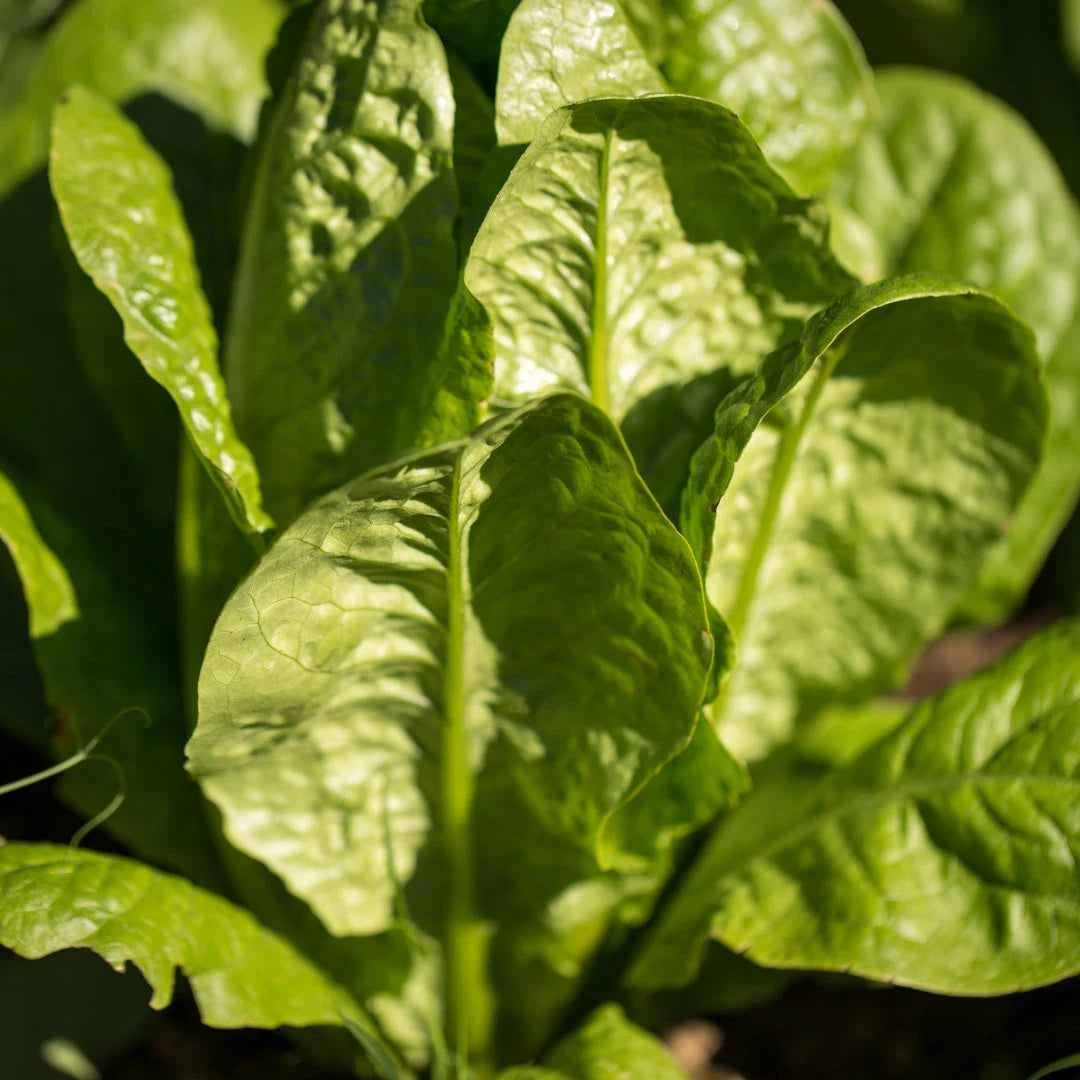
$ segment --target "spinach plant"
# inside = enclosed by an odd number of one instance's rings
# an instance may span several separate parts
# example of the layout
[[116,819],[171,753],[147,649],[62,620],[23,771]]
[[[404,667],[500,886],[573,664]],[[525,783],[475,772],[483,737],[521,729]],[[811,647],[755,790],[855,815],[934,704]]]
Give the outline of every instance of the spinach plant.
[[[997,995],[1080,973],[1080,623],[1058,623],[988,670],[909,710],[887,699],[920,649],[952,622],[995,619],[1019,604],[1080,487],[1077,213],[1051,159],[1019,118],[962,82],[910,69],[872,77],[849,30],[827,2],[625,0],[319,0],[286,13],[270,0],[79,0],[48,33],[2,121],[4,214],[31,237],[16,261],[34,288],[6,311],[0,526],[21,583],[61,760],[91,739],[123,775],[126,797],[105,826],[134,857],[26,841],[0,847],[0,941],[26,958],[79,947],[142,970],[160,1008],[184,971],[208,1025],[347,1029],[378,1074],[678,1075],[644,1024],[768,992],[794,971],[839,971],[949,994]],[[82,765],[64,773],[63,799],[90,817],[115,795],[115,773]],[[329,1056],[342,1046],[327,1031],[307,1044]],[[42,745],[24,716],[11,730]]]

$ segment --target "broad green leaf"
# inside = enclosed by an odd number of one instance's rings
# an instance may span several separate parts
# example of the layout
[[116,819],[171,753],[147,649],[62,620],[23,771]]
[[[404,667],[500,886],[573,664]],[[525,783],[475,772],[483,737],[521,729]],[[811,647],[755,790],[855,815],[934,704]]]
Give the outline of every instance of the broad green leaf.
[[459,961],[452,942],[476,919],[495,918],[505,934],[522,918],[544,919],[545,906],[601,868],[602,834],[608,818],[690,740],[712,649],[701,589],[689,551],[647,493],[609,419],[579,397],[558,394],[517,410],[465,440],[409,455],[336,491],[296,519],[226,606],[210,644],[200,682],[200,723],[189,745],[190,767],[223,815],[226,833],[236,846],[267,863],[338,934],[376,934],[394,923],[396,882],[402,882],[420,927],[441,929],[450,945],[448,981]]
[[874,108],[872,79],[858,42],[829,0],[674,0],[664,4],[667,20],[667,53],[662,69],[673,89],[717,101],[735,111],[746,123],[772,165],[801,193],[820,192],[856,146]]
[[1080,623],[1071,620],[1037,636],[997,665],[921,704],[901,725],[846,766],[831,771],[815,784],[775,791],[765,782],[717,829],[637,959],[631,977],[640,985],[678,984],[690,978],[707,935],[767,966],[835,970],[945,993],[972,995],[1004,994],[1053,982],[1080,971],[1080,888],[1076,875],[1080,797]]
[[234,290],[224,366],[238,426],[259,464],[268,511],[278,520],[287,521],[311,498],[417,444],[456,357],[439,348],[457,276],[454,224],[457,206],[451,165],[453,94],[442,44],[420,19],[417,0],[332,0],[315,8],[299,58],[268,122],[249,203],[242,252]]
[[[150,720],[134,715],[119,718],[101,744],[101,752],[120,762],[126,783],[125,801],[108,822],[109,829],[140,852],[216,887],[221,881],[198,789],[182,773],[183,726],[179,716],[175,675],[167,662],[168,646],[103,574],[97,559],[76,526],[53,513],[23,484],[0,472],[0,537],[10,550],[25,593],[35,656],[45,684],[46,695],[60,722],[56,749],[62,757],[75,751],[122,711],[134,707],[144,710]],[[65,796],[86,818],[104,810],[117,791],[118,776],[104,765],[90,761],[68,774],[61,788]]]
[[543,1059],[544,1066],[563,1076],[577,1080],[684,1080],[685,1076],[669,1050],[654,1036],[629,1021],[617,1005],[605,1005],[598,1009],[574,1032],[560,1041]]
[[513,14],[502,41],[496,93],[496,130],[501,144],[528,143],[537,135],[543,121],[557,108],[589,98],[623,96],[632,97],[665,91],[668,87],[648,57],[618,2],[597,3],[592,0],[524,0]]
[[[681,432],[695,410],[707,417],[735,378],[751,373],[762,356],[798,333],[803,320],[852,285],[826,248],[826,225],[814,205],[797,197],[766,163],[743,124],[719,105],[668,94],[636,100],[595,100],[557,110],[522,157],[475,238],[465,272],[465,282],[492,317],[496,347],[494,400],[516,402],[553,389],[572,389],[588,395],[629,429],[649,428],[680,444],[669,487],[680,489],[690,451]],[[649,424],[654,410],[660,410],[665,423]],[[649,454],[663,457],[663,442]],[[657,494],[667,505],[671,491]]]
[[683,508],[683,530],[705,569],[708,600],[726,617],[737,642],[738,660],[710,713],[724,744],[746,760],[755,760],[792,735],[797,722],[832,702],[861,700],[895,684],[905,663],[944,625],[1008,522],[1040,458],[1047,406],[1031,332],[996,299],[955,281],[923,275],[859,288],[809,322],[801,341],[780,349],[717,410],[715,433],[696,454]]
[[0,191],[5,192],[44,163],[49,143],[49,122],[59,96],[75,83],[90,87],[111,100],[124,103],[140,95],[158,95],[187,107],[212,127],[248,140],[254,133],[260,100],[265,90],[261,59],[271,42],[283,8],[273,0],[118,0],[81,0],[68,10],[48,35],[22,98],[0,128]]
[[50,175],[65,230],[81,266],[110,300],[124,322],[125,340],[147,371],[173,397],[190,438],[240,526],[250,532],[263,532],[273,524],[260,506],[259,480],[250,453],[236,435],[217,359],[217,341],[209,306],[200,287],[191,241],[165,165],[117,108],[90,91],[75,87],[66,94],[55,113]]
[[152,987],[151,1007],[162,1009],[172,1001],[177,967],[188,977],[204,1023],[220,1028],[341,1025],[345,1018],[365,1022],[348,995],[277,935],[260,926],[251,915],[221,898],[186,881],[124,858],[46,844],[9,844],[0,848],[0,943],[31,959],[72,948],[90,948],[117,970],[133,962]]
[[987,562],[972,595],[964,602],[963,613],[984,620],[1002,616],[1023,596],[1075,503],[1080,484],[1080,330],[1076,326],[1080,283],[1080,222],[1074,202],[1052,158],[1026,122],[1004,105],[953,76],[914,69],[894,69],[878,76],[882,114],[861,144],[851,170],[836,181],[834,197],[851,207],[871,229],[879,244],[878,277],[923,269],[956,275],[998,295],[1033,327],[1045,365],[1051,408],[1047,453],[1005,539]]

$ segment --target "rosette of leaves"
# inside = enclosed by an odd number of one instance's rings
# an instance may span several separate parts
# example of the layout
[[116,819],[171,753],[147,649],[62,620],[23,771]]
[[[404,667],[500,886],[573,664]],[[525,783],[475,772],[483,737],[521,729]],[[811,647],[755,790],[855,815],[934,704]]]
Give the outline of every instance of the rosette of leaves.
[[[204,55],[115,86],[59,45],[18,115],[54,105],[48,178],[66,243],[72,326],[54,356],[96,392],[49,441],[17,424],[3,434],[0,527],[22,584],[42,683],[72,746],[91,738],[127,780],[125,804],[105,825],[134,857],[21,840],[0,850],[0,941],[28,958],[80,947],[142,970],[160,1008],[183,971],[208,1025],[341,1027],[380,1075],[677,1076],[664,1048],[635,1023],[663,1000],[704,1008],[725,975],[760,995],[786,970],[839,971],[944,993],[994,994],[1041,985],[1079,972],[1077,626],[1063,622],[987,671],[906,713],[880,704],[916,654],[985,588],[1006,533],[1072,491],[1060,453],[1074,388],[1066,348],[1076,290],[1071,209],[1048,170],[1030,192],[993,154],[999,123],[1028,148],[1033,137],[965,88],[894,74],[875,89],[852,37],[829,5],[435,2],[408,0],[320,0],[290,14],[267,60],[269,99],[237,110],[195,92]],[[243,206],[242,235],[210,256],[186,220],[175,159],[151,143],[128,96],[146,87],[254,142],[221,198]],[[121,463],[102,505],[131,504],[125,530],[94,503],[86,426],[108,434],[108,459]],[[108,801],[107,781],[79,765],[66,796],[87,817]],[[17,120],[10,136],[28,170],[40,167],[38,121]],[[1034,215],[1031,274],[1018,273],[1016,215]],[[866,180],[884,159],[896,172],[879,216]],[[942,262],[995,233],[997,261]],[[947,142],[944,119],[967,125],[942,160],[913,148]],[[62,38],[99,0],[81,0],[51,33]],[[819,191],[841,209],[838,258]],[[175,578],[148,578],[132,549],[151,567],[176,559]],[[942,93],[972,108],[938,113]]]

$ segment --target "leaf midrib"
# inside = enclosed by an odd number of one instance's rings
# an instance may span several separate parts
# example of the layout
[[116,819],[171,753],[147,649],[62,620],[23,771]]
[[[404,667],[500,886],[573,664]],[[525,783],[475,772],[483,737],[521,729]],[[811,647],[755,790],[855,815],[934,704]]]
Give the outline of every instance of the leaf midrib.
[[594,404],[606,412],[610,412],[610,399],[607,320],[608,292],[607,260],[608,256],[608,216],[609,176],[613,129],[609,126],[605,132],[600,162],[594,278],[592,304],[592,332],[589,338],[587,375]]
[[447,860],[448,898],[444,928],[445,963],[444,982],[450,1046],[464,1055],[469,1047],[469,998],[471,994],[471,926],[473,922],[473,894],[471,818],[475,787],[469,762],[468,733],[466,727],[464,653],[465,618],[464,605],[466,592],[460,526],[462,453],[454,460],[448,509],[447,592],[446,648],[443,687],[444,720],[441,762],[441,790],[443,825]]

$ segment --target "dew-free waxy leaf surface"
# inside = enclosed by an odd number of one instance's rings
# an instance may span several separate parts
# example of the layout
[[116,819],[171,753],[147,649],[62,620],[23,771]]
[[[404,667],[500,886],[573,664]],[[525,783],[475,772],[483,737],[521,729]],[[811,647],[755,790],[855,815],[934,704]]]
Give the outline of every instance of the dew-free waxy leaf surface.
[[849,169],[836,179],[832,195],[859,215],[877,242],[876,273],[880,276],[926,270],[956,275],[998,295],[1033,327],[1045,366],[1051,406],[1046,454],[1005,538],[987,562],[963,610],[982,620],[1002,616],[1022,597],[1073,507],[1080,484],[1080,331],[1076,327],[1080,282],[1080,216],[1056,164],[1028,124],[1008,107],[957,78],[935,72],[887,68],[877,79],[882,108]]
[[997,665],[921,704],[902,724],[851,762],[812,783],[763,786],[719,826],[640,956],[631,978],[648,986],[685,982],[691,975],[707,935],[765,965],[839,970],[949,994],[1003,994],[1056,981],[1080,970],[1080,907],[1075,890],[1080,799],[1080,624],[1071,620],[1037,636]]
[[144,140],[136,127],[105,99],[83,88],[72,88],[56,109],[49,175],[66,233],[80,265],[114,306],[124,322],[125,340],[147,371],[173,398],[189,437],[241,528],[253,533],[267,530],[272,523],[261,507],[259,480],[250,452],[236,435],[217,358],[217,339],[208,302],[201,289],[191,240],[166,167]]
[[495,336],[494,401],[514,403],[553,389],[572,389],[587,395],[624,425],[639,465],[665,507],[678,497],[690,451],[706,434],[714,405],[737,377],[751,373],[761,357],[799,332],[800,322],[853,284],[827,250],[825,220],[815,206],[797,197],[764,160],[745,127],[723,107],[689,97],[665,95],[636,100],[602,99],[560,108],[546,122],[517,165],[476,236],[465,270],[465,283],[491,315]]
[[458,273],[453,231],[458,202],[451,167],[454,101],[445,53],[437,35],[421,22],[417,0],[333,0],[314,9],[298,59],[273,108],[255,171],[234,291],[224,365],[238,426],[259,464],[267,509],[283,523],[311,499],[362,471],[418,444],[433,424],[433,401],[446,380],[439,344]]
[[350,997],[284,941],[235,905],[182,879],[123,858],[46,844],[9,844],[0,848],[0,943],[26,957],[40,957],[68,948],[90,948],[118,970],[133,962],[151,984],[153,1008],[163,1008],[172,1001],[177,967],[188,977],[204,1023],[222,1028],[341,1025],[343,1017],[363,1021]]
[[609,419],[577,395],[554,395],[509,414],[467,439],[402,458],[332,493],[296,519],[227,604],[210,644],[200,683],[200,720],[189,748],[191,769],[223,814],[226,833],[235,845],[265,862],[339,934],[373,934],[396,925],[395,893],[403,883],[417,918],[444,932],[449,1002],[473,994],[458,983],[480,944],[475,920],[542,913],[553,886],[563,890],[601,869],[603,831],[609,816],[690,741],[713,650],[701,587],[689,550],[647,493]]

